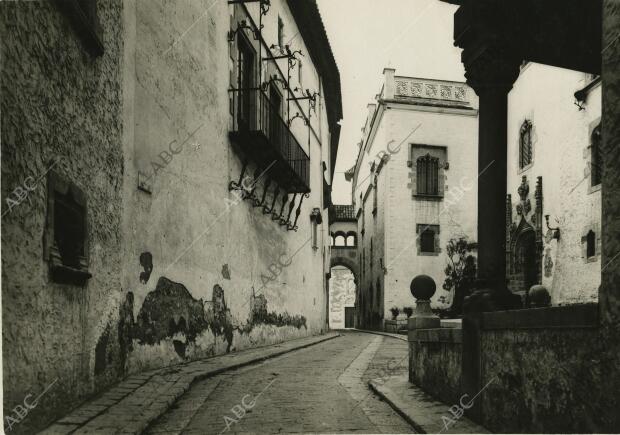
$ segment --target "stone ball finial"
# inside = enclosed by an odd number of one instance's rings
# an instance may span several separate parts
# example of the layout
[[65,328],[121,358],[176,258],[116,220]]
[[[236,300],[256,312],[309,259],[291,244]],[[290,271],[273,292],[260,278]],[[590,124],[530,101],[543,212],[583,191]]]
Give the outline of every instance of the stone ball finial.
[[528,295],[529,303],[531,307],[545,307],[550,306],[551,298],[549,293],[546,287],[542,285],[533,285],[529,290]]
[[435,294],[436,290],[436,285],[434,281],[430,276],[426,275],[417,275],[412,281],[410,287],[411,293],[415,299],[420,300],[429,300]]

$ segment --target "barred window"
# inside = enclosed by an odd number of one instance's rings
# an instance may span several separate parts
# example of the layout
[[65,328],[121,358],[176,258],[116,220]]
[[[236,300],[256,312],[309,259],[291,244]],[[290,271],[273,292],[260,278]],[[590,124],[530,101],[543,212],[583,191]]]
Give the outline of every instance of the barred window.
[[591,135],[591,185],[595,186],[599,185],[602,181],[602,175],[603,165],[601,149],[601,134],[600,123],[594,129]]
[[430,154],[425,154],[427,155],[417,158],[417,194],[426,195],[439,195],[439,159],[435,157],[430,156]]
[[523,169],[523,168],[532,163],[532,124],[530,120],[525,120],[521,126],[520,130],[519,143],[519,168]]

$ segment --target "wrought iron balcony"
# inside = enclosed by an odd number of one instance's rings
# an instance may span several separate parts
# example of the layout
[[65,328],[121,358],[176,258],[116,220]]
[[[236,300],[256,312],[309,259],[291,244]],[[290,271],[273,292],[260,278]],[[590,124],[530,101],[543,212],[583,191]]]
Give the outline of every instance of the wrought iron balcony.
[[289,193],[310,193],[309,182],[310,159],[297,140],[282,117],[280,108],[273,104],[266,93],[259,87],[249,89],[231,89],[231,107],[232,125],[229,135],[232,141],[250,156],[256,163],[265,168],[271,166],[266,176],[274,180]]

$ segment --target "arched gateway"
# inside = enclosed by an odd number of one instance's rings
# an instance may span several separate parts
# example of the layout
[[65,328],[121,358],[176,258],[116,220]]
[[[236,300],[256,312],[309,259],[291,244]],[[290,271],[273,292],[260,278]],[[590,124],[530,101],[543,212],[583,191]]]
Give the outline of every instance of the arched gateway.
[[357,251],[357,220],[354,215],[353,207],[349,205],[334,205],[329,208],[330,238],[330,284],[329,295],[330,327],[335,328],[351,327],[355,326],[355,305],[359,302],[355,300],[360,270]]

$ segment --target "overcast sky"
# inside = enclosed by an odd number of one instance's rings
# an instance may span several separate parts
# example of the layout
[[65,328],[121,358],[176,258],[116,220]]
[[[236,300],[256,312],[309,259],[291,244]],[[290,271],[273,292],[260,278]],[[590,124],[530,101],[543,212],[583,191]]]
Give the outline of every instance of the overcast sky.
[[396,75],[464,81],[464,72],[460,59],[460,49],[453,46],[453,14],[457,7],[437,0],[317,0],[335,58],[340,72],[343,104],[343,120],[334,179],[333,200],[335,204],[350,204],[351,185],[345,181],[343,172],[354,165],[357,154],[357,144],[361,138],[361,131],[367,112],[367,104],[374,101],[374,97],[381,89],[383,68],[388,66],[396,69]]

